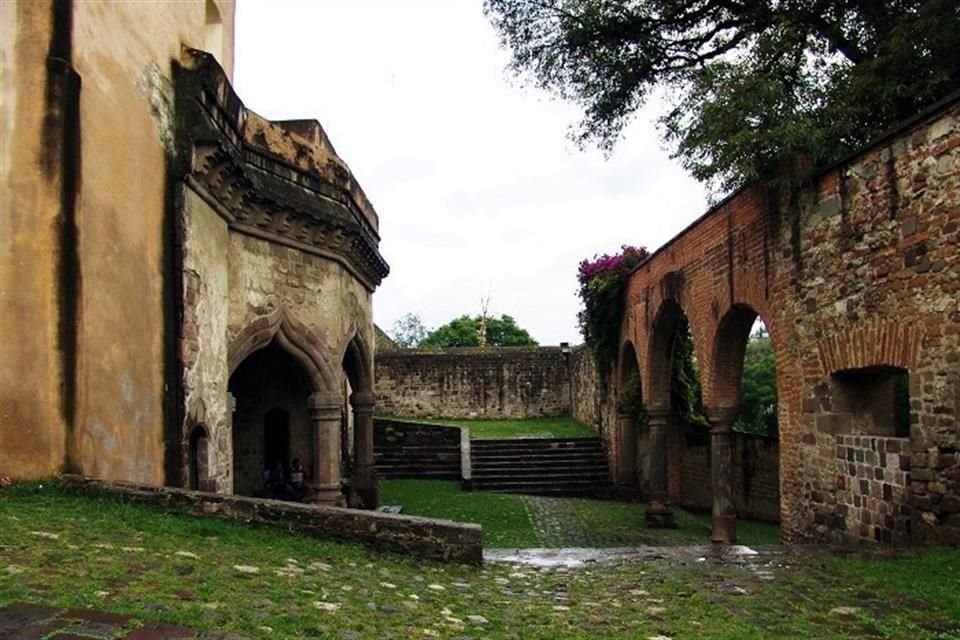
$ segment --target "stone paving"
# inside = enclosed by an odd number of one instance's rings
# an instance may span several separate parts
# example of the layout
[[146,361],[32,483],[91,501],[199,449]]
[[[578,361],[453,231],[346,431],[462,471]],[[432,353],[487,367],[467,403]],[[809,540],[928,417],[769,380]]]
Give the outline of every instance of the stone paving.
[[123,615],[87,609],[74,609],[68,610],[23,603],[15,603],[0,608],[0,639],[7,640],[222,640],[245,640],[240,636],[229,634],[203,632],[183,626],[152,622],[143,623]]

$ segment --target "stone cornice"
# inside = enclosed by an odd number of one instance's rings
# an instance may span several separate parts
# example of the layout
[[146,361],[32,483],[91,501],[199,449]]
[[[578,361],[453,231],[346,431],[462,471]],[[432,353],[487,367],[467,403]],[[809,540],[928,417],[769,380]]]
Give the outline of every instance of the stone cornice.
[[[233,230],[333,259],[348,270],[372,292],[390,270],[378,250],[377,217],[345,164],[338,158],[317,124],[298,122],[292,132],[245,109],[212,56],[196,50],[184,49],[181,66],[177,69],[176,104],[178,129],[178,165],[184,179],[228,224]],[[310,127],[315,125],[315,136],[308,138]]]

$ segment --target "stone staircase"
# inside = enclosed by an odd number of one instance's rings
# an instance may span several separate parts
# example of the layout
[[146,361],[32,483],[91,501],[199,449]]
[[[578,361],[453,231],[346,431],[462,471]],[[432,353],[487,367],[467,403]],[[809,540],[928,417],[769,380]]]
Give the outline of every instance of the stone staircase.
[[608,497],[612,486],[606,453],[600,438],[531,438],[527,439],[471,439],[472,487],[476,490],[544,495]]

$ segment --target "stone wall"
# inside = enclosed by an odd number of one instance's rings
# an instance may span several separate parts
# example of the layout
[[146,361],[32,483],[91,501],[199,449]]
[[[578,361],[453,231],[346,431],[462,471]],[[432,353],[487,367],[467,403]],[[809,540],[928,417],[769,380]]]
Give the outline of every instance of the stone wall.
[[[775,522],[780,521],[779,466],[779,443],[777,439],[735,432],[733,436],[734,503],[739,517]],[[712,503],[710,463],[709,435],[705,433],[690,437],[683,433],[678,439],[681,449],[678,460],[679,468],[679,485],[671,491],[671,498],[683,506],[696,510],[709,511]]]
[[[629,278],[622,347],[635,346],[645,406],[670,410],[669,374],[672,339],[681,318],[689,321],[708,414],[720,421],[738,406],[744,347],[754,320],[760,316],[769,331],[776,361],[780,441],[781,527],[787,542],[835,541],[846,506],[838,503],[837,436],[889,437],[900,433],[890,414],[894,377],[908,375],[911,542],[960,543],[960,253],[960,93],[955,93],[842,161],[814,172],[800,159],[785,169],[795,186],[774,189],[752,184],[729,196],[653,254]],[[845,524],[840,533],[852,540],[864,539],[860,531],[846,533]]]
[[378,354],[375,365],[377,412],[382,415],[421,417],[510,419],[570,415],[570,356],[557,347],[522,348],[509,347],[488,349],[406,350],[390,351]]
[[911,513],[909,490],[910,480],[910,454],[909,439],[903,438],[859,436],[838,436],[836,441],[837,496],[825,496],[820,499],[826,502],[836,501],[835,521],[830,524],[835,536],[841,539],[851,538],[874,542],[901,543],[909,542]]
[[62,480],[66,487],[85,492],[115,495],[129,501],[159,506],[165,510],[203,517],[213,517],[258,524],[279,525],[284,531],[364,543],[377,549],[399,552],[438,561],[479,565],[482,561],[482,530],[480,526],[441,520],[256,498],[251,498],[119,482],[108,482],[79,476],[65,475]]

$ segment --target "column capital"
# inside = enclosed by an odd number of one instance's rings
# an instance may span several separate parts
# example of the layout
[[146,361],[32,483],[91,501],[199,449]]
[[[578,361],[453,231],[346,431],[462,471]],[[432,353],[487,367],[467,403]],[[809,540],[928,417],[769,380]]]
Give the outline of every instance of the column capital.
[[706,416],[711,426],[712,431],[719,432],[725,432],[730,431],[735,420],[739,412],[739,407],[736,406],[732,407],[709,407],[705,408]]
[[310,394],[308,398],[308,407],[312,409],[319,409],[336,407],[339,408],[342,403],[342,396],[335,392],[329,392],[321,391]]
[[667,405],[654,405],[646,408],[646,412],[649,422],[649,426],[666,426],[671,413],[671,408]]
[[355,391],[350,395],[350,404],[355,412],[372,412],[375,404],[375,396],[373,392]]

